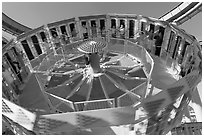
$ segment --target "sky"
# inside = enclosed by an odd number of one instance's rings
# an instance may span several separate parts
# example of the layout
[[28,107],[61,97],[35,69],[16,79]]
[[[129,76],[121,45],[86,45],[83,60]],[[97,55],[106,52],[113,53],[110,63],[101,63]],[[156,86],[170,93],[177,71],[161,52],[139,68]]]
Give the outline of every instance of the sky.
[[[96,14],[117,13],[127,13],[141,15],[158,18],[179,4],[179,2],[57,2],[2,2],[2,12],[16,21],[31,28],[36,28],[42,25],[61,20],[79,16]],[[195,36],[199,41],[202,40],[202,12],[201,12],[195,16],[190,20],[179,26],[187,32]],[[202,84],[199,84],[200,91]],[[202,97],[201,92],[200,93]]]
[[5,2],[3,3],[2,4],[2,8],[3,12],[13,19],[31,27],[37,27],[43,24],[69,18],[78,16],[96,14],[117,13],[132,13],[139,14],[147,16],[158,17],[162,15],[162,13],[164,13],[171,9],[179,3],[154,3],[122,2],[95,2],[97,3],[89,2],[76,2],[78,3],[70,2],[62,2],[58,3],[54,2],[42,2],[31,3],[33,2],[23,3],[11,3]]

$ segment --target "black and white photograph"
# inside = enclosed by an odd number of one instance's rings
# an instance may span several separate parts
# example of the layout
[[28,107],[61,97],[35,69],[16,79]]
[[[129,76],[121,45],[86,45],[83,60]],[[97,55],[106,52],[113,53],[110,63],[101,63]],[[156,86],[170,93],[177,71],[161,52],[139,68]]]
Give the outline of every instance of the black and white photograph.
[[2,135],[202,135],[202,2],[196,1],[102,1],[80,1],[75,1],[2,1],[2,89]]

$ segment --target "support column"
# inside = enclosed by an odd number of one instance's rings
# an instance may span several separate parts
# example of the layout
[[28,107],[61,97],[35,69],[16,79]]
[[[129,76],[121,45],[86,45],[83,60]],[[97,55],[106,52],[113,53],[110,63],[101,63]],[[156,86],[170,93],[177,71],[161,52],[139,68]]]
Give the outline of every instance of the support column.
[[52,44],[51,45],[55,56],[57,54],[55,49],[55,45],[51,34],[47,25],[44,25],[44,28],[48,36],[48,40],[47,38],[48,42],[48,44]]

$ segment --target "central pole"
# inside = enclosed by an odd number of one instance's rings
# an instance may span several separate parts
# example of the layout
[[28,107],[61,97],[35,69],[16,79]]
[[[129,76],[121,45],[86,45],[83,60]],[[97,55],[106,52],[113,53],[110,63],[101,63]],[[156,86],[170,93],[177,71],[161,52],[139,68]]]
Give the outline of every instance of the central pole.
[[89,56],[90,65],[92,68],[94,72],[95,73],[99,73],[101,71],[100,64],[100,58],[98,54],[99,53],[91,53]]

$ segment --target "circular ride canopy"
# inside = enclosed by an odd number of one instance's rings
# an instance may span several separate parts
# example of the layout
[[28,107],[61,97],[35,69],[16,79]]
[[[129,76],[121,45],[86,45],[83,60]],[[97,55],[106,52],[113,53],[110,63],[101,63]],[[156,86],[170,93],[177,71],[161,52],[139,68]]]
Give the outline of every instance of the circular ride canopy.
[[[67,109],[67,106],[63,106],[62,102],[55,102],[51,101],[53,106],[63,112],[72,111],[81,111],[99,109],[104,109],[116,107],[129,106],[134,105],[139,102],[145,96],[148,79],[151,74],[151,71],[153,67],[153,62],[150,56],[144,48],[129,41],[118,39],[111,39],[107,46],[105,41],[101,40],[96,40],[86,41],[79,45],[73,46],[72,51],[66,54],[66,46],[70,51],[69,45],[66,45],[64,52],[60,49],[56,50],[58,54],[51,53],[45,57],[45,58],[37,69],[37,76],[43,89],[47,94],[50,97],[56,96],[62,100],[67,100],[64,102],[70,102],[75,105]],[[99,63],[100,71],[95,72],[93,63]],[[89,56],[90,64],[87,64],[87,55]],[[94,61],[96,57],[100,58],[98,62]]]

